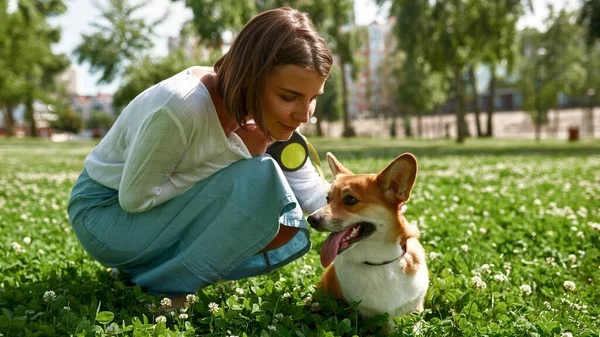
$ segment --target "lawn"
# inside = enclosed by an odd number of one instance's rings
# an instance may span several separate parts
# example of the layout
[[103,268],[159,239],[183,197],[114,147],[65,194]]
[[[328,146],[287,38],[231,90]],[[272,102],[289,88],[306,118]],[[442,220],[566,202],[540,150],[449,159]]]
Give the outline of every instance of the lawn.
[[[600,142],[577,143],[492,140],[480,141],[470,140],[462,146],[449,141],[423,141],[360,139],[311,139],[323,160],[327,151],[333,152],[342,163],[357,173],[377,172],[400,153],[411,152],[419,159],[419,175],[405,216],[420,227],[422,242],[427,252],[431,283],[425,304],[425,312],[396,319],[400,335],[445,336],[600,336]],[[233,282],[220,283],[194,294],[195,301],[187,312],[166,312],[158,309],[162,300],[111,276],[107,270],[87,256],[71,231],[66,212],[70,189],[82,168],[84,158],[94,146],[93,142],[52,143],[44,141],[0,139],[0,309],[0,336],[354,336],[375,335],[386,317],[363,321],[348,305],[327,297],[315,288],[324,269],[319,264],[319,250],[325,235],[313,232],[313,249],[307,256],[269,275]],[[323,163],[327,178],[332,176]]]

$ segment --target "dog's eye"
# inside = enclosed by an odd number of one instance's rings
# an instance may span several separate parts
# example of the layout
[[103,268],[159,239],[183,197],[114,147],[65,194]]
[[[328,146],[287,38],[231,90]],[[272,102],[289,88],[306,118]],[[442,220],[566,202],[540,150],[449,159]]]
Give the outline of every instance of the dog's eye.
[[327,204],[329,204],[330,200],[329,195],[328,196],[327,194],[326,199]]
[[343,199],[343,202],[345,205],[352,206],[358,203],[358,200],[354,197],[350,195],[346,195]]

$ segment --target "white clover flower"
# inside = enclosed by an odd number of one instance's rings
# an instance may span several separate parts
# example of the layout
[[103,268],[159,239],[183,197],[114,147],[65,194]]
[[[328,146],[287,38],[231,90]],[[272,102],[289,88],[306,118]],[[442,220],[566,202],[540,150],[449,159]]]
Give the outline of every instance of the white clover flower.
[[56,297],[56,295],[54,291],[46,291],[43,296],[43,299],[47,302],[53,301]]
[[161,315],[157,317],[156,316],[155,322],[158,323],[166,323],[167,319],[165,316]]
[[565,333],[561,333],[560,337],[573,337],[572,333],[570,332],[563,332]]
[[275,318],[279,320],[283,319],[284,315],[281,313],[279,313],[275,315]]
[[486,235],[487,233],[487,229],[483,227],[480,227],[479,229],[479,233],[482,235]]
[[112,325],[110,325],[106,327],[105,332],[110,335],[117,334],[118,330],[118,328]]
[[184,320],[188,318],[188,314],[183,313],[179,315],[179,319],[183,319]]
[[186,294],[186,302],[193,303],[197,303],[198,301],[198,297],[196,295],[192,294],[188,294],[187,296]]
[[577,256],[575,254],[571,254],[568,256],[568,260],[572,263],[575,263],[577,259]]
[[508,280],[508,278],[503,274],[497,274],[493,276],[496,281],[501,283]]
[[434,252],[430,252],[429,255],[429,259],[431,260],[435,260],[439,255],[438,253]]
[[468,252],[469,248],[469,246],[465,244],[461,246],[461,248],[464,252]]
[[491,274],[490,264],[489,266],[489,264],[485,264],[481,266],[482,271],[487,274]]
[[574,282],[570,281],[565,281],[563,285],[563,286],[567,291],[571,291],[575,290],[576,286]]
[[162,299],[160,303],[162,305],[160,306],[169,307],[172,305],[172,300],[169,298],[166,297]]
[[576,233],[577,237],[581,238],[581,239],[585,238],[585,233],[584,235],[583,231],[580,231]]
[[286,292],[283,294],[283,298],[290,298],[291,296],[292,295],[288,292]]
[[308,294],[303,300],[304,304],[307,305],[311,303],[313,299],[311,294]]
[[32,240],[31,237],[25,237],[24,236],[23,241],[26,245],[29,245],[30,244]]
[[321,310],[319,302],[315,302],[311,304],[311,311],[313,312],[317,312]]
[[541,206],[542,202],[540,199],[535,199],[534,202],[534,204],[539,206],[540,204]]
[[287,280],[283,277],[280,277],[279,282],[284,282]]
[[219,308],[219,305],[217,303],[213,302],[209,303],[208,307],[210,312],[213,313],[217,312]]
[[238,296],[242,296],[244,293],[244,289],[242,288],[237,288],[236,287],[235,292]]
[[532,293],[532,289],[530,285],[524,284],[525,285],[521,285],[520,288],[521,292],[526,296],[528,296]]
[[23,250],[20,244],[16,242],[12,242],[11,245],[11,246],[15,252],[15,253],[19,254],[23,252]]
[[511,270],[512,268],[512,266],[510,262],[505,262],[503,266],[505,270]]
[[487,288],[487,284],[478,276],[476,276],[472,278],[471,281],[474,286],[479,289],[485,289]]
[[268,329],[272,331],[276,331],[276,327],[274,325],[270,325],[269,324]]
[[63,309],[63,310],[67,311],[70,311],[72,309],[68,306],[64,306]]
[[44,255],[45,253],[45,251],[41,249],[40,249],[36,252],[40,255]]

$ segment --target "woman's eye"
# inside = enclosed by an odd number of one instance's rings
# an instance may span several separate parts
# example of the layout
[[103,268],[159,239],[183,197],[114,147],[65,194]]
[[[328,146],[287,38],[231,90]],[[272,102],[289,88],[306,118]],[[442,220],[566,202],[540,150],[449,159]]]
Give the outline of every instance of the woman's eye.
[[350,195],[346,195],[343,199],[343,203],[348,206],[352,206],[358,203],[358,200],[354,197]]
[[282,99],[287,102],[291,102],[295,100],[295,97],[291,96],[281,96]]

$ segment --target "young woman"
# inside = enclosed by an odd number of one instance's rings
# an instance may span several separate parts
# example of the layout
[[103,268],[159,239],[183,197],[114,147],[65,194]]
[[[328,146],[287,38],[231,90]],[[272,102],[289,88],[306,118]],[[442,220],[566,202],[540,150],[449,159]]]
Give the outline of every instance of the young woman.
[[84,169],[72,191],[68,212],[75,233],[86,251],[103,265],[119,269],[131,276],[131,280],[157,294],[165,293],[172,297],[190,293],[223,279],[236,279],[262,274],[282,266],[304,255],[310,248],[309,232],[302,211],[312,212],[326,203],[325,188],[309,160],[299,170],[284,173],[276,162],[264,153],[271,142],[287,140],[300,125],[308,121],[330,71],[332,56],[324,41],[318,34],[306,14],[290,8],[281,8],[261,13],[246,24],[233,43],[230,50],[212,68],[192,67],[144,91],[125,108],[107,135],[85,160]]

